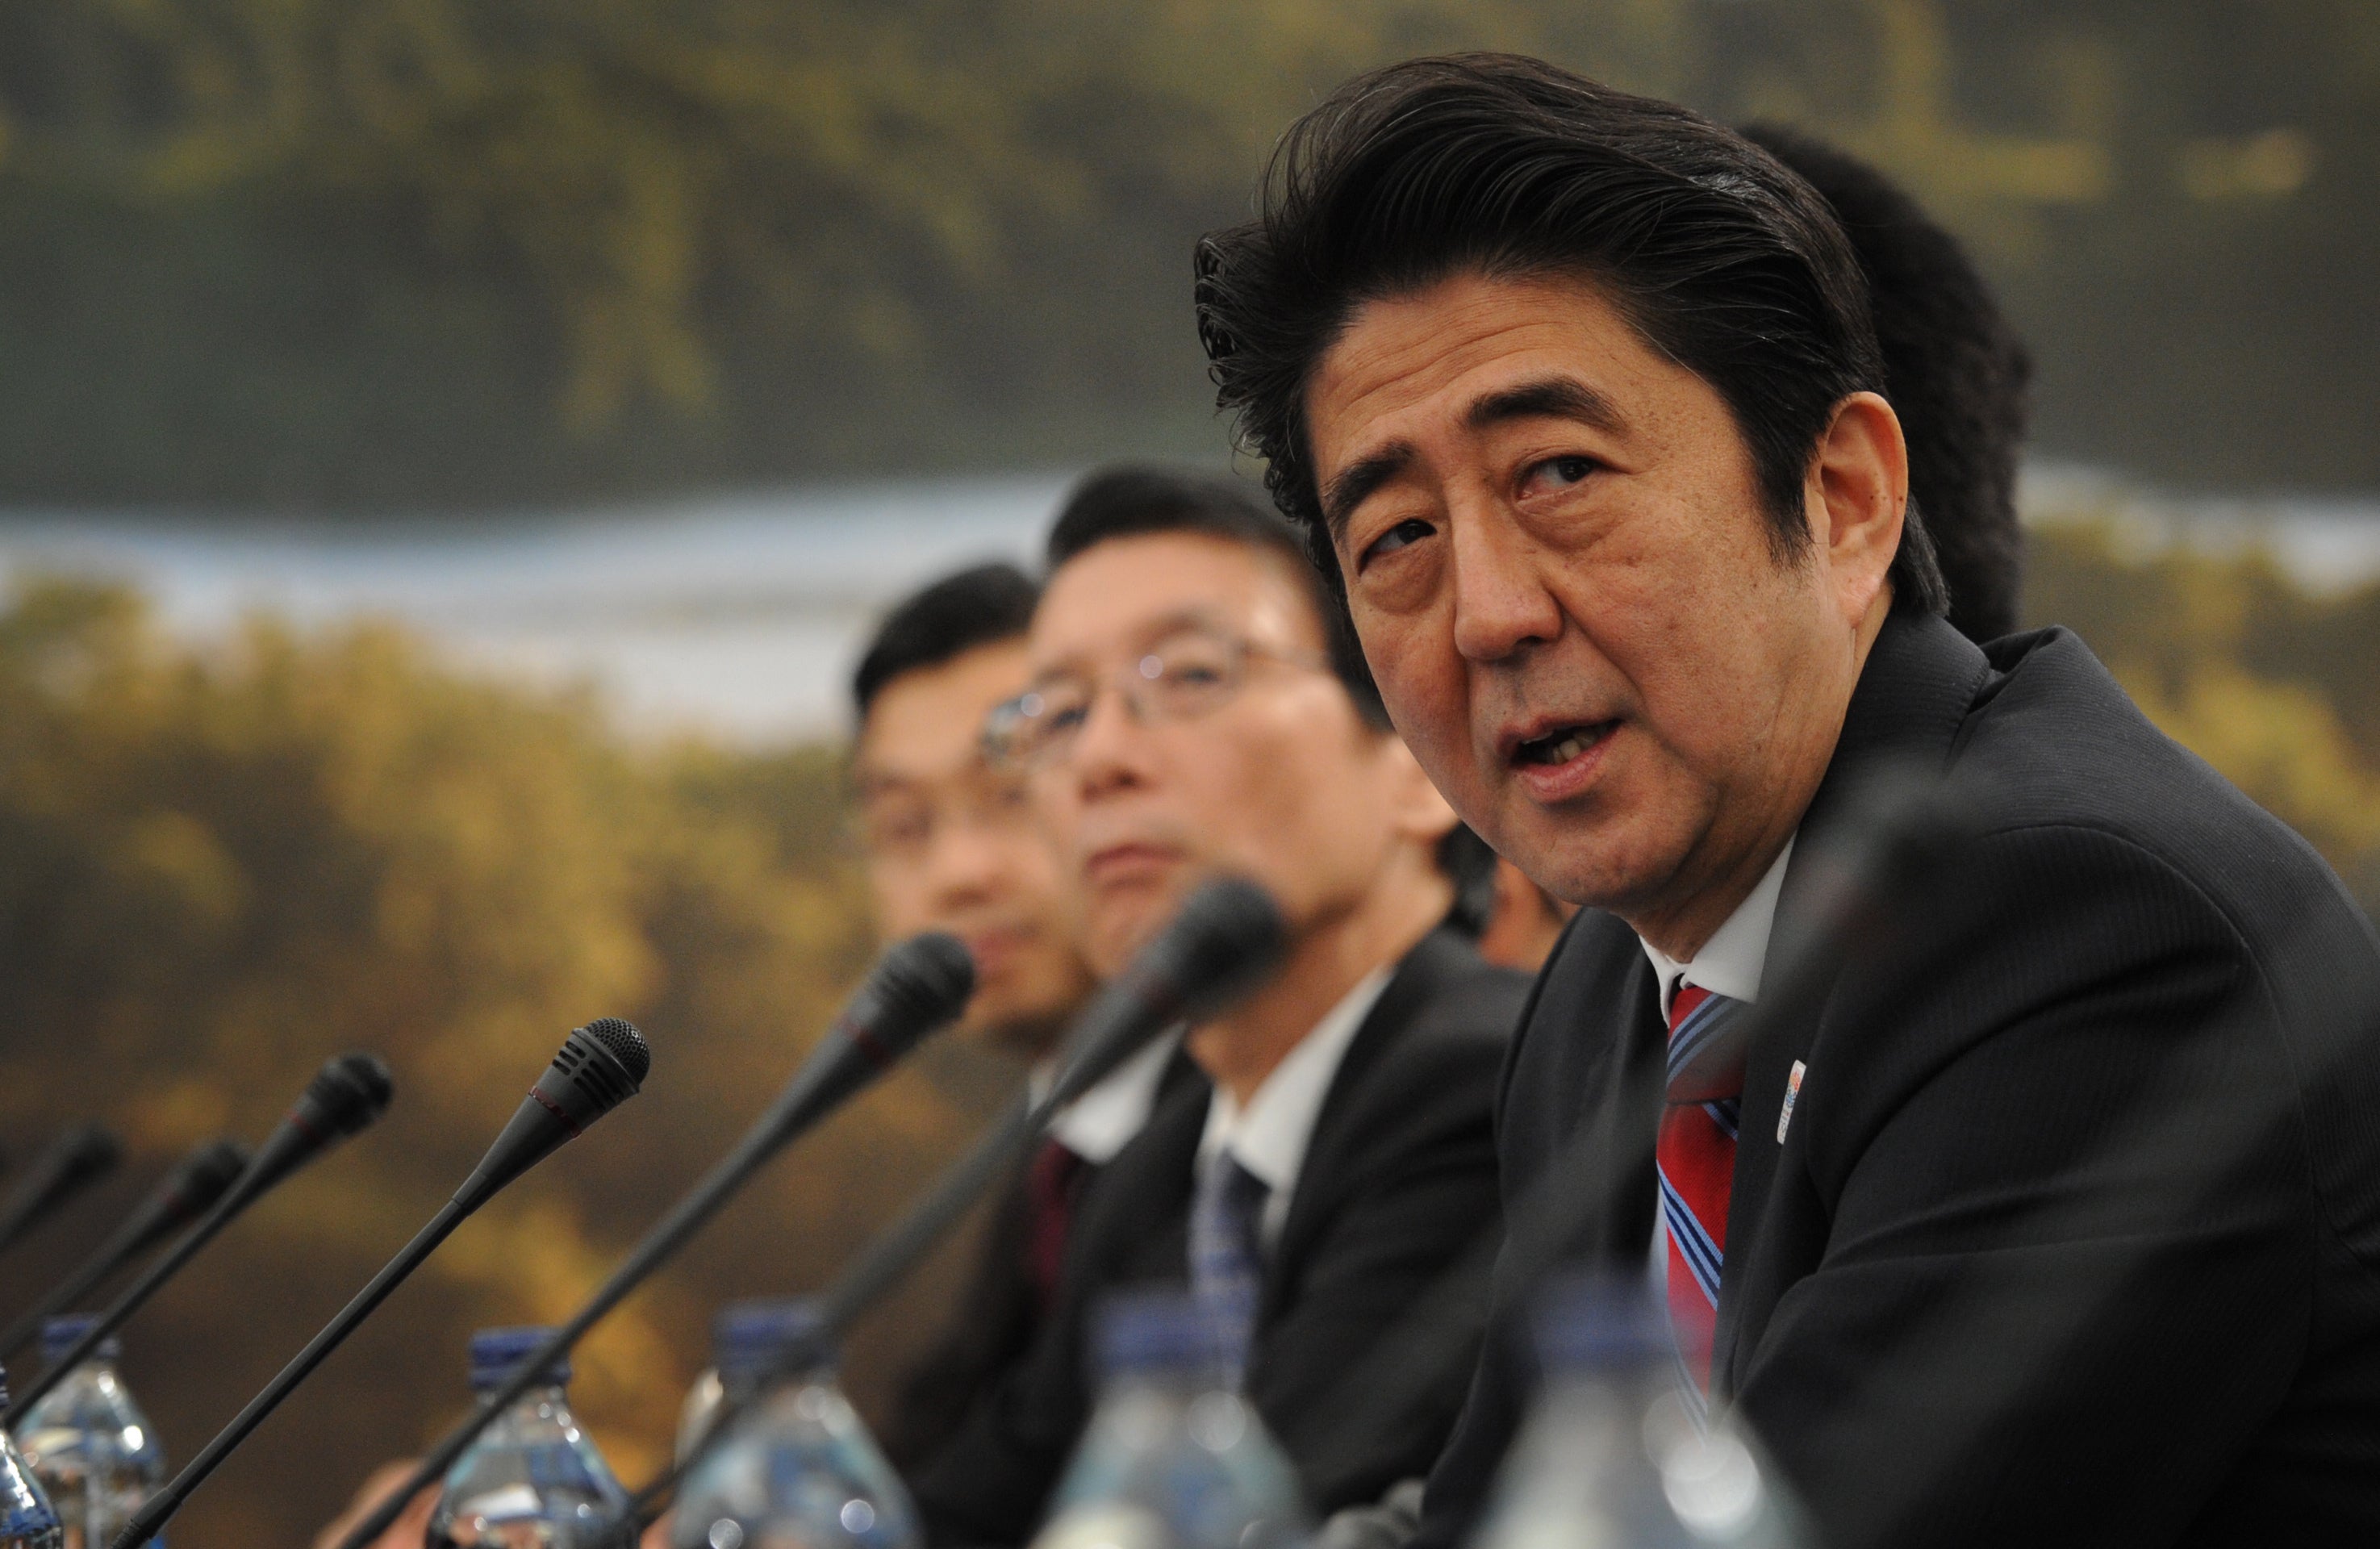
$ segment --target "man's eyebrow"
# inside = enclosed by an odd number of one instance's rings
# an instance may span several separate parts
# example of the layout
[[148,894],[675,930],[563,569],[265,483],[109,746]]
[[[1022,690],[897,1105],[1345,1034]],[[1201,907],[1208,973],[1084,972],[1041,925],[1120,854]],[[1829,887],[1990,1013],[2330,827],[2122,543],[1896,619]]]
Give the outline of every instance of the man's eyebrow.
[[1342,535],[1352,513],[1369,496],[1403,470],[1414,455],[1410,442],[1396,442],[1350,465],[1330,479],[1322,492],[1322,506],[1326,527],[1334,539]]
[[1522,384],[1485,395],[1473,402],[1465,417],[1470,428],[1476,430],[1514,419],[1538,418],[1566,418],[1615,435],[1625,429],[1627,421],[1609,399],[1583,383],[1563,376]]

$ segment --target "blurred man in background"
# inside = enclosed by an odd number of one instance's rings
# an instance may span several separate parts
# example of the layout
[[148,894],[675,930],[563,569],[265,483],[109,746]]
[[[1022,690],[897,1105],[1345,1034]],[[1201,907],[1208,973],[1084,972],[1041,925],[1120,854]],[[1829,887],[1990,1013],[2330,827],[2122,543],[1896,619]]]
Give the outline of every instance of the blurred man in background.
[[[1949,597],[1949,623],[1979,644],[2013,632],[2019,626],[2024,542],[2015,502],[2021,457],[2030,415],[2031,354],[1962,246],[1899,187],[1869,164],[1810,136],[1776,125],[1755,125],[1742,132],[1810,183],[1836,212],[1867,283],[1887,391],[1906,437],[1910,500],[1923,514]],[[1538,887],[1509,861],[1499,861],[1494,917],[1480,944],[1490,962],[1536,972],[1576,909]]]
[[[958,935],[975,957],[978,982],[961,1031],[1033,1067],[1033,1080],[1046,1081],[1054,1046],[1092,984],[1079,947],[1075,889],[1031,810],[1019,778],[986,766],[978,732],[992,707],[1013,697],[1026,682],[1026,636],[1038,592],[1034,583],[1013,565],[991,563],[936,581],[891,611],[864,652],[852,682],[856,728],[852,769],[878,932],[887,941],[934,929]],[[970,1279],[941,1334],[903,1383],[880,1437],[890,1458],[906,1468],[940,1446],[988,1385],[1025,1352],[1053,1298],[1070,1216],[1083,1184],[1139,1131],[1163,1082],[1196,1079],[1168,1039],[1143,1051],[1068,1110],[994,1205]]]
[[[990,708],[1014,696],[1026,680],[1025,640],[1038,588],[1015,566],[991,563],[935,581],[891,610],[865,648],[851,683],[856,728],[851,771],[877,934],[887,941],[934,929],[959,936],[975,958],[978,982],[960,1031],[1035,1070],[1037,1076],[1092,983],[1077,938],[1078,914],[1071,880],[1034,817],[1018,778],[986,767],[978,732]],[[1168,1040],[1146,1051],[1078,1102],[995,1202],[962,1297],[938,1336],[900,1386],[880,1439],[896,1461],[911,1461],[937,1446],[978,1398],[1029,1345],[1053,1292],[1070,1213],[1082,1183],[1138,1131],[1163,1081],[1197,1079]],[[323,1538],[333,1543],[411,1467],[382,1469]],[[436,1493],[429,1490],[382,1541],[382,1549],[416,1549]]]
[[1297,537],[1279,516],[1230,481],[1126,468],[1088,480],[1060,515],[1049,542],[1050,574],[1031,636],[1029,691],[1000,713],[990,739],[1009,767],[1028,775],[1086,902],[1085,950],[1100,973],[1117,972],[1204,878],[1229,872],[1257,879],[1281,904],[1293,942],[1281,975],[1227,1018],[1189,1031],[1184,1045],[1214,1086],[1176,1092],[1085,1193],[1055,1313],[1026,1360],[912,1482],[936,1543],[1018,1543],[1029,1536],[1087,1419],[1095,1379],[1085,1370],[1088,1319],[1103,1293],[1142,1282],[1186,1283],[1221,1328],[1245,1390],[1325,1510],[1372,1496],[1434,1457],[1462,1396],[1451,1380],[1397,1432],[1323,1473],[1326,1398],[1378,1330],[1497,1219],[1490,1112],[1495,1078],[1526,981],[1482,963],[1463,933],[1444,926],[1459,893],[1440,857],[1456,820],[1392,731]]
[[1840,220],[1867,286],[1887,396],[1900,418],[1906,440],[1909,499],[1922,514],[1949,596],[1948,622],[1978,645],[2013,632],[2019,625],[2023,574],[2023,537],[2015,502],[2021,459],[2030,417],[2031,353],[1962,246],[1896,184],[1865,163],[1812,137],[1775,125],[1755,125],[1742,132],[1816,188]]

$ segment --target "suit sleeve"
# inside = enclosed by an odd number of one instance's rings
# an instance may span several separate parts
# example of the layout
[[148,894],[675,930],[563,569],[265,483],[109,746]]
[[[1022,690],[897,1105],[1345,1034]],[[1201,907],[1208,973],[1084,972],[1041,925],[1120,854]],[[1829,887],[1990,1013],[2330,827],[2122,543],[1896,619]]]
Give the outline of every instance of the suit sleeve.
[[1490,1251],[1500,1218],[1490,1110],[1501,1039],[1445,1040],[1366,1107],[1378,1142],[1351,1157],[1325,1238],[1313,1247],[1288,1312],[1268,1331],[1253,1398],[1304,1474],[1312,1505],[1322,1513],[1374,1500],[1395,1482],[1427,1473],[1462,1404],[1470,1362],[1463,1361],[1402,1416],[1393,1433],[1370,1439],[1359,1458],[1342,1449],[1324,1399],[1359,1362],[1379,1357],[1378,1337],[1468,1250]]
[[1767,1208],[1811,1223],[1823,1240],[1815,1270],[1787,1287],[1736,1371],[1740,1404],[1836,1548],[2061,1542],[2119,1546],[2173,1544],[2285,1389],[2308,1337],[2313,1240],[2295,1088],[2272,999],[2240,933],[2176,870],[2124,840],[2095,830],[2034,829],[1982,841],[1959,892],[1969,916],[1905,961],[1925,964],[1918,982],[1886,990],[1884,974],[1861,974],[1874,999],[1834,1009],[1814,1046]]

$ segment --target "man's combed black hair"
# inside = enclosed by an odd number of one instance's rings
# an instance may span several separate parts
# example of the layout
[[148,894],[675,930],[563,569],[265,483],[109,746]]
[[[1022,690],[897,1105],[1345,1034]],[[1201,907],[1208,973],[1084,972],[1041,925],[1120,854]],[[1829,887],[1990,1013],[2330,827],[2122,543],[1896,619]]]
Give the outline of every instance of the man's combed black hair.
[[971,567],[935,581],[895,606],[885,617],[860,659],[851,684],[856,716],[863,722],[884,686],[905,673],[942,665],[978,647],[1021,638],[1027,633],[1038,597],[1038,585],[1014,564],[996,561]]
[[1045,545],[1045,563],[1050,575],[1095,544],[1116,539],[1174,532],[1202,533],[1281,557],[1309,593],[1331,668],[1369,725],[1383,731],[1390,725],[1377,686],[1342,611],[1296,529],[1242,481],[1229,477],[1147,465],[1118,465],[1088,474],[1069,495],[1054,521]]
[[1908,443],[1910,492],[1924,515],[1949,594],[1949,620],[1973,640],[1990,640],[2018,628],[2024,551],[2015,501],[2020,455],[2030,417],[2031,354],[1963,248],[1903,190],[1868,163],[1797,130],[1756,124],[1742,132],[1810,183],[1834,208],[1868,284],[1871,313],[1884,364],[1886,394],[1901,418]]
[[[1885,385],[1860,270],[1830,210],[1812,188],[1742,137],[1681,106],[1620,92],[1533,59],[1497,54],[1413,60],[1355,79],[1297,123],[1274,156],[1254,221],[1205,237],[1197,248],[1195,304],[1220,406],[1234,413],[1243,447],[1266,461],[1268,485],[1281,508],[1304,526],[1336,586],[1304,422],[1304,395],[1315,368],[1361,304],[1417,291],[1453,274],[1580,276],[1597,284],[1653,348],[1702,377],[1726,401],[1751,453],[1779,559],[1797,557],[1809,542],[1801,491],[1818,439],[1843,396]],[[1891,571],[1896,609],[1942,612],[1942,582],[1921,516],[1912,505]]]

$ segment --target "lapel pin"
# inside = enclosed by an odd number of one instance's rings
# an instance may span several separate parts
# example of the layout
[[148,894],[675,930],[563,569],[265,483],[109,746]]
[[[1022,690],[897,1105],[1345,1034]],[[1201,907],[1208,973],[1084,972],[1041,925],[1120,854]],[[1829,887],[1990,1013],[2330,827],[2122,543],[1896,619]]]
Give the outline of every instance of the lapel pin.
[[1792,1065],[1781,1106],[1776,1133],[1778,1142],[1780,1145],[1784,1143],[1805,1073],[1805,1062],[1797,1059]]

